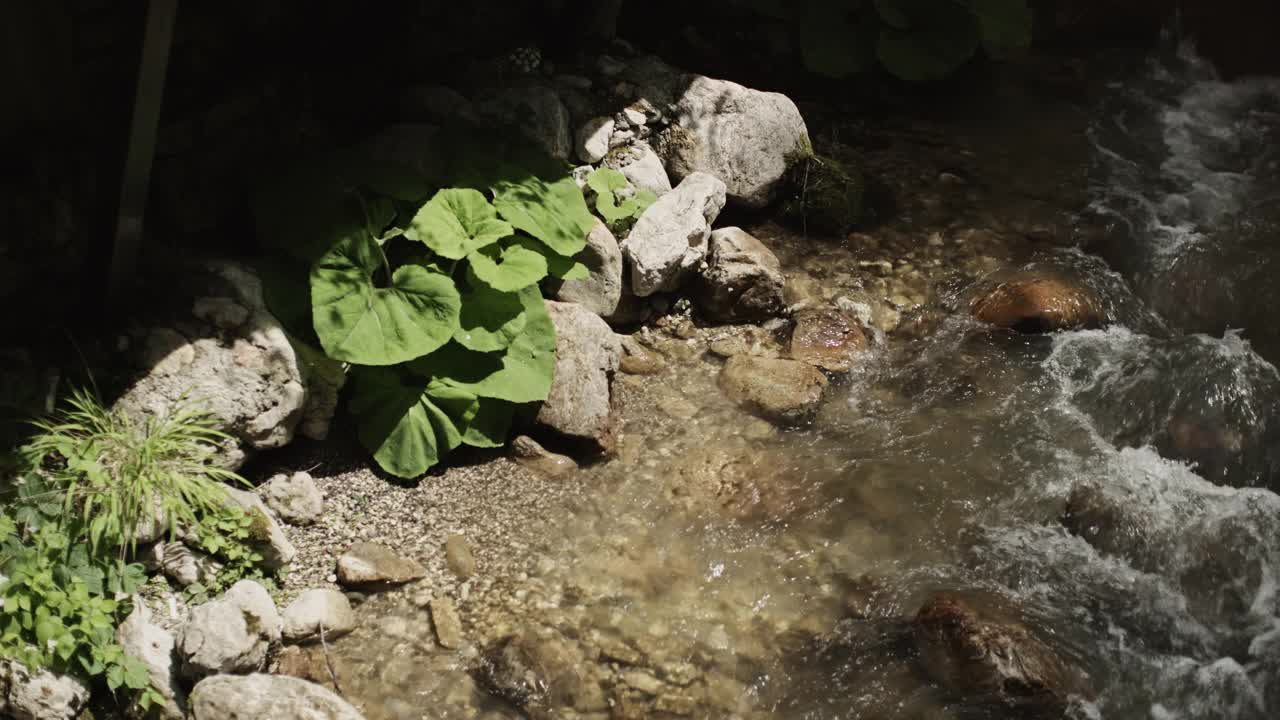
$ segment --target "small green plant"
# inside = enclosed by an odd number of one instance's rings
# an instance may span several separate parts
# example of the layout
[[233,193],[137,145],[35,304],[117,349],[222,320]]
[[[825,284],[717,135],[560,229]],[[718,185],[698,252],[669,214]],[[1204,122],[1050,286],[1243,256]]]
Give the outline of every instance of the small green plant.
[[228,506],[205,515],[199,523],[191,529],[187,539],[198,550],[216,559],[221,566],[215,575],[184,588],[189,601],[196,603],[203,602],[222,593],[241,579],[254,579],[272,591],[275,587],[275,578],[262,568],[263,556],[255,548],[254,518],[239,507]]
[[835,78],[851,77],[878,64],[893,75],[911,83],[935,80],[951,75],[981,50],[990,57],[1001,58],[1025,49],[1031,41],[1032,13],[1026,0],[803,0],[796,2],[777,0],[747,0],[759,12],[789,24],[806,68],[816,73]]
[[260,191],[256,209],[260,237],[279,251],[277,262],[267,274],[269,304],[286,324],[296,345],[313,344],[331,359],[346,363],[353,385],[347,406],[357,423],[357,436],[385,471],[407,479],[420,476],[458,446],[501,447],[519,405],[544,400],[551,387],[556,337],[538,285],[546,278],[584,278],[587,269],[575,260],[593,223],[582,194],[564,165],[532,154],[527,147],[465,134],[460,138],[436,139],[435,176],[348,152]]
[[103,681],[110,691],[128,691],[143,710],[163,698],[151,685],[147,667],[139,660],[127,655],[115,641],[115,627],[130,608],[107,594],[133,593],[146,579],[139,565],[122,566],[113,558],[96,557],[85,543],[72,544],[70,533],[55,514],[46,513],[50,506],[31,505],[20,500],[17,505],[28,520],[20,524],[8,515],[0,515],[0,585],[0,657],[15,660],[32,669],[43,668]]
[[625,176],[615,169],[601,167],[593,171],[586,176],[586,183],[596,195],[596,210],[609,228],[616,232],[625,229],[635,222],[657,198],[656,194],[646,189],[635,190],[630,196],[620,200],[620,192],[628,188],[629,184]]
[[172,536],[177,527],[195,525],[202,515],[223,506],[226,497],[223,482],[244,483],[242,477],[209,463],[213,449],[230,438],[216,429],[210,414],[187,402],[178,402],[167,413],[138,422],[121,410],[107,409],[93,394],[77,389],[54,417],[34,423],[38,434],[20,450],[28,467],[42,471],[49,479],[47,486],[61,500],[62,521],[77,542],[84,540],[95,554],[102,547],[118,549],[121,558],[135,550],[137,531],[144,524],[160,522],[166,524]]

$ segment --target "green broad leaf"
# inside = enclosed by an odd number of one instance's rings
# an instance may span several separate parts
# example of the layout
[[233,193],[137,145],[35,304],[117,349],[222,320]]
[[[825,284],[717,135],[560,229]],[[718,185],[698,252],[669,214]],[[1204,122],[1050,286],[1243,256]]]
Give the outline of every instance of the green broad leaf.
[[524,328],[527,318],[519,296],[515,293],[497,291],[482,283],[474,284],[472,291],[463,294],[460,327],[454,332],[453,339],[468,349],[483,352],[498,351],[508,347]]
[[876,40],[879,24],[874,18],[851,18],[847,7],[839,3],[812,2],[799,17],[796,27],[801,54],[805,67],[816,74],[835,79],[843,79],[865,71],[874,62]]
[[362,368],[356,373],[355,390],[349,405],[357,421],[359,438],[385,471],[402,478],[417,478],[440,461],[444,454],[462,444],[463,430],[478,410],[478,400],[475,394],[466,389],[437,380],[414,377],[390,368]]
[[572,280],[587,279],[590,275],[590,268],[572,258],[559,255],[542,243],[528,236],[518,234],[510,243],[522,246],[542,256],[547,263],[548,275],[565,281]]
[[264,300],[269,310],[276,317],[287,332],[299,338],[318,344],[312,324],[312,313],[310,291],[309,266],[296,260],[277,256],[259,261],[255,266],[262,283]]
[[314,328],[327,355],[335,359],[363,365],[392,365],[430,353],[447,342],[457,328],[461,301],[454,283],[448,276],[417,265],[402,266],[392,274],[390,287],[376,287],[373,277],[383,269],[381,250],[367,234],[357,233],[347,237],[322,257],[311,271],[311,292]]
[[450,343],[434,353],[410,363],[409,368],[420,375],[447,377],[452,384],[464,388],[480,397],[497,399],[515,403],[525,403],[545,400],[551,387],[555,366],[556,332],[538,288],[529,286],[519,293],[527,317],[524,329],[501,353],[480,353],[469,350],[457,343]]
[[1006,57],[1012,53],[1029,48],[1032,36],[1032,12],[1025,0],[971,0],[971,8],[978,21],[983,47],[987,54],[995,58]]
[[469,277],[473,277],[495,290],[503,292],[515,292],[538,282],[548,274],[548,263],[543,255],[519,244],[512,244],[500,249],[494,245],[468,255],[469,267]]
[[971,58],[977,49],[980,40],[975,21],[969,13],[958,7],[944,11],[952,6],[943,4],[928,26],[905,31],[882,27],[877,45],[877,57],[888,71],[899,78],[911,82],[923,82],[941,79],[953,73]]
[[505,445],[514,418],[515,406],[508,402],[491,398],[480,398],[477,411],[463,434],[462,443],[473,447],[490,448],[501,447]]
[[407,163],[397,163],[371,157],[369,153],[357,148],[339,154],[338,159],[344,176],[350,184],[364,188],[379,196],[406,202],[420,202],[430,196],[435,188],[431,180]]
[[512,234],[513,229],[510,224],[498,219],[496,210],[478,190],[451,188],[437,192],[416,214],[406,235],[409,239],[421,241],[437,254],[448,259],[461,259]]
[[523,178],[500,180],[493,185],[494,205],[499,215],[514,227],[541,241],[558,254],[572,258],[585,246],[585,239],[593,224],[592,217],[587,207],[581,191],[571,177],[565,176],[550,182],[533,175],[527,175]]

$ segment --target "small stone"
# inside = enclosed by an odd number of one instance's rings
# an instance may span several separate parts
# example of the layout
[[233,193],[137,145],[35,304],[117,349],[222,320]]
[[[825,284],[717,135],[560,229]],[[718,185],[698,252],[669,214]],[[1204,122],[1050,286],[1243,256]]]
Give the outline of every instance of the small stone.
[[400,556],[384,546],[370,542],[361,542],[352,546],[339,557],[337,565],[337,576],[340,583],[345,586],[356,586],[390,584],[401,584],[422,578],[426,575],[423,566],[414,560]]
[[619,362],[619,370],[625,374],[638,375],[650,375],[660,373],[665,367],[665,362],[660,355],[647,349],[629,337],[624,339],[622,345],[624,353]]
[[350,633],[356,627],[356,619],[348,598],[341,592],[331,589],[312,589],[301,593],[283,612],[283,638],[293,642],[304,642],[321,638],[321,629],[326,640]]
[[585,123],[578,132],[576,139],[576,152],[578,157],[582,162],[590,164],[598,163],[603,159],[610,149],[610,139],[614,132],[615,122],[611,117],[595,117]]
[[565,455],[550,452],[530,437],[522,435],[514,439],[511,446],[512,454],[517,463],[534,472],[552,479],[564,477],[573,473],[578,469],[577,463],[571,458]]
[[664,686],[659,680],[647,672],[640,670],[629,670],[622,673],[621,678],[624,683],[630,687],[641,692],[651,695],[657,695],[663,690]]
[[789,352],[793,359],[803,361],[832,372],[848,372],[853,366],[854,357],[866,349],[867,342],[864,333],[840,311],[833,308],[817,308],[798,313],[789,345]]
[[274,476],[264,485],[260,491],[267,505],[286,523],[303,526],[313,524],[323,512],[323,496],[308,472],[296,472],[291,475],[279,474]]
[[464,536],[456,533],[448,536],[445,543],[446,564],[455,575],[463,580],[473,577],[476,572],[476,562],[469,543]]
[[439,644],[443,647],[449,649],[458,649],[463,643],[462,625],[456,609],[452,601],[447,598],[433,598],[429,604],[432,621]]
[[772,421],[785,424],[801,424],[810,420],[820,404],[828,382],[822,372],[807,363],[791,360],[762,358],[745,355],[736,355],[728,360],[719,377],[719,387],[733,400],[748,410]]

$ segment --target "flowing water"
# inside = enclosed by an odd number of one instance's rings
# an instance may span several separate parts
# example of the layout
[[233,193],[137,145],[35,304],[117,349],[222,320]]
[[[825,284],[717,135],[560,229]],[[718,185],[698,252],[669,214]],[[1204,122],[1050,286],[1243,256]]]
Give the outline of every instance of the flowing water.
[[[484,664],[484,646],[515,633],[530,660],[496,689],[537,717],[943,718],[1012,716],[1008,708],[981,702],[942,681],[920,650],[911,620],[928,598],[942,590],[1029,631],[1028,646],[1047,649],[1071,670],[1051,679],[1066,699],[1057,714],[1080,718],[1257,719],[1280,717],[1280,495],[1280,374],[1250,343],[1275,356],[1279,334],[1263,312],[1275,306],[1280,180],[1280,81],[1218,82],[1206,65],[1184,50],[1115,80],[1087,132],[1093,146],[1089,212],[1114,224],[1105,253],[1123,275],[1075,249],[1010,252],[999,262],[1064,267],[1099,292],[1115,322],[1105,328],[1027,337],[991,331],[954,310],[965,289],[954,278],[929,284],[921,331],[877,336],[862,365],[833,384],[812,427],[780,431],[737,410],[716,388],[719,360],[705,353],[707,333],[674,334],[658,344],[672,361],[664,375],[619,378],[626,405],[621,458],[579,472],[580,493],[554,517],[530,518],[540,540],[527,548],[528,572],[493,583],[486,592],[456,597],[475,647],[448,653],[424,639],[423,612],[405,597],[392,594],[369,602],[363,612],[377,616],[334,650],[354,670],[345,690],[373,718],[520,717],[522,712],[469,681],[468,671]],[[862,248],[797,250],[795,238],[774,246],[793,270],[806,252],[822,253],[824,268],[857,267]],[[951,257],[975,259],[971,280],[996,253],[966,251],[962,234],[944,232],[934,246]],[[817,284],[844,282],[832,272]]]

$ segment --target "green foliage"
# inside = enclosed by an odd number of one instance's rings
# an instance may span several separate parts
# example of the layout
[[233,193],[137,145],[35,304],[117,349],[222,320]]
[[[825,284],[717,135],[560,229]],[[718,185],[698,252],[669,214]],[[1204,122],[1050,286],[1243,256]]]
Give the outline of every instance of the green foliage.
[[276,580],[262,569],[263,556],[255,548],[255,518],[239,507],[227,504],[217,510],[207,514],[191,530],[187,539],[195,548],[217,560],[221,566],[215,576],[204,579],[185,588],[185,593],[191,603],[201,603],[224,592],[237,582],[244,579],[253,579],[272,590]]
[[119,548],[120,556],[134,549],[138,526],[159,521],[167,525],[171,535],[177,527],[195,524],[202,515],[221,506],[225,497],[223,482],[245,482],[235,474],[210,464],[209,459],[216,446],[231,439],[216,429],[210,414],[183,400],[164,413],[138,422],[121,410],[108,410],[93,394],[75,390],[64,407],[50,419],[33,423],[38,433],[20,451],[28,467],[41,470],[48,475],[49,496],[37,507],[46,512],[54,496],[61,504],[61,517],[77,541],[87,541],[91,551]]
[[[272,183],[264,196],[274,201],[257,209],[263,242],[282,251],[264,278],[275,286],[266,293],[272,309],[295,322],[302,318],[298,277],[304,262],[309,276],[310,326],[289,326],[295,345],[313,337],[328,357],[348,363],[354,380],[348,402],[360,439],[383,469],[400,477],[416,478],[461,444],[490,448],[503,444],[516,404],[543,400],[550,390],[556,335],[537,285],[549,275],[564,279],[583,277],[587,269],[572,258],[583,249],[593,221],[581,193],[564,166],[495,139],[461,134],[435,143],[440,154],[431,176],[380,169],[349,153],[319,164],[324,182],[294,174],[286,175],[306,189]],[[311,208],[317,201],[338,212],[318,228]],[[308,233],[291,244],[287,217],[298,216]]]
[[844,78],[864,71],[877,62],[897,78],[913,82],[935,81],[950,75],[971,59],[980,47],[989,57],[1001,58],[1026,49],[1031,41],[1032,15],[1026,0],[804,0],[788,5],[772,0],[751,0],[756,11],[791,23],[804,63],[813,72],[833,78]]
[[103,552],[96,552],[63,522],[60,503],[46,501],[58,491],[47,484],[33,471],[19,481],[20,497],[8,508],[13,514],[0,514],[0,574],[8,579],[0,581],[0,657],[14,660],[34,669],[43,668],[103,681],[110,691],[129,691],[144,709],[161,697],[152,687],[145,664],[127,655],[115,641],[116,624],[131,608],[115,599],[118,594],[133,594],[146,578],[141,566],[123,563]]
[[630,226],[657,198],[656,194],[646,189],[640,190],[619,202],[619,192],[628,187],[628,181],[622,173],[614,169],[601,167],[586,176],[586,182],[596,195],[596,210],[609,228],[615,232]]

